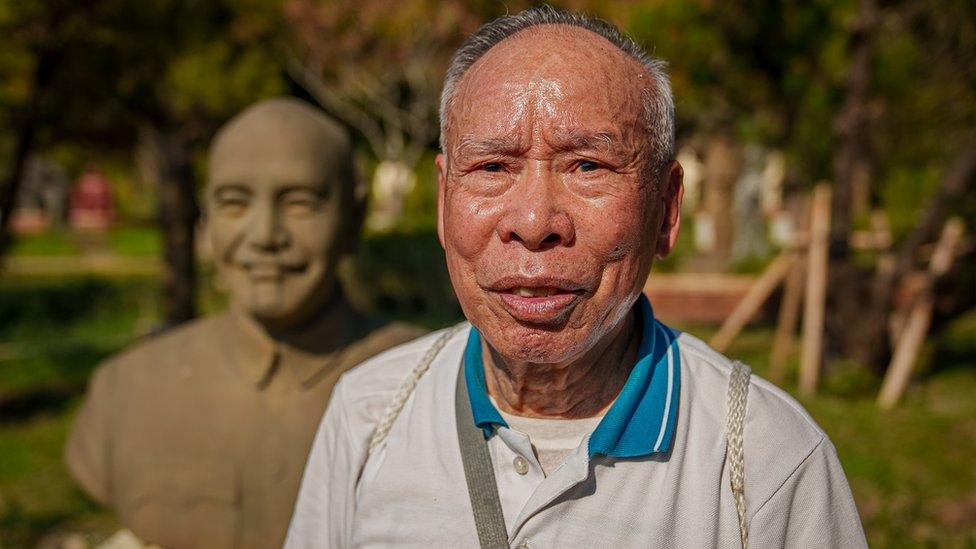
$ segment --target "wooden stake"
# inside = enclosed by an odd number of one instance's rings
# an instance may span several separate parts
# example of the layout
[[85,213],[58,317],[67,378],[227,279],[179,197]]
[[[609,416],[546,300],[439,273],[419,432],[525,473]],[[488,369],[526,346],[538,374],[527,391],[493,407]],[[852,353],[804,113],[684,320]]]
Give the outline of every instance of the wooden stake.
[[756,312],[785,277],[792,267],[796,260],[796,254],[785,250],[770,263],[725,321],[719,330],[710,341],[709,346],[722,353],[741,331]]
[[898,402],[906,388],[919,352],[923,344],[931,322],[934,304],[932,285],[935,279],[945,274],[951,266],[956,247],[963,233],[964,225],[960,218],[952,218],[945,225],[931,258],[927,273],[927,283],[913,305],[904,329],[898,341],[892,360],[888,368],[877,402],[881,408],[890,409]]
[[821,368],[823,333],[826,292],[828,252],[831,211],[832,190],[828,183],[820,183],[814,188],[811,203],[810,239],[808,258],[808,270],[804,301],[803,330],[800,370],[800,393],[806,397],[815,393],[819,382]]
[[786,361],[793,344],[793,335],[796,329],[800,308],[802,301],[805,264],[802,257],[798,257],[791,270],[786,280],[770,357],[769,378],[773,383],[782,384],[785,379],[785,369]]

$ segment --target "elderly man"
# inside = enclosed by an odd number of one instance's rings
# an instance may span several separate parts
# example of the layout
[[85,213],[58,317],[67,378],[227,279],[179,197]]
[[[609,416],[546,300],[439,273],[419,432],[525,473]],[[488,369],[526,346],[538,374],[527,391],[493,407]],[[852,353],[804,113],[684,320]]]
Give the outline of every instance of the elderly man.
[[207,201],[208,227],[217,271],[231,293],[231,311],[202,319],[139,344],[98,367],[66,448],[67,467],[81,486],[95,499],[114,508],[125,525],[141,539],[173,549],[188,547],[215,548],[281,546],[315,430],[339,374],[376,353],[420,335],[419,330],[400,324],[382,324],[351,309],[337,284],[337,265],[356,240],[362,195],[357,196],[349,140],[342,128],[312,107],[293,99],[272,99],[251,107],[229,122],[216,137],[211,151]]
[[314,443],[286,543],[287,548],[367,546],[504,547],[731,547],[747,544],[764,547],[853,547],[866,543],[851,495],[831,442],[794,400],[697,340],[661,324],[641,291],[653,259],[670,253],[678,233],[682,172],[673,155],[673,103],[663,66],[604,22],[543,8],[504,17],[481,28],[456,52],[444,84],[441,113],[443,154],[439,158],[439,232],[453,284],[471,327],[463,325],[388,351],[343,376]]

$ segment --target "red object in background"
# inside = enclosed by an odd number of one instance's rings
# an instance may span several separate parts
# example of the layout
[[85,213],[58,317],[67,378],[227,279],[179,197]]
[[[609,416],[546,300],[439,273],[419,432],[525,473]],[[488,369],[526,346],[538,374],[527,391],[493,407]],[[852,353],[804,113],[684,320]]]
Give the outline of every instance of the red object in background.
[[69,205],[69,217],[70,225],[76,229],[107,229],[114,218],[114,210],[110,183],[98,170],[88,170],[77,179],[72,186]]

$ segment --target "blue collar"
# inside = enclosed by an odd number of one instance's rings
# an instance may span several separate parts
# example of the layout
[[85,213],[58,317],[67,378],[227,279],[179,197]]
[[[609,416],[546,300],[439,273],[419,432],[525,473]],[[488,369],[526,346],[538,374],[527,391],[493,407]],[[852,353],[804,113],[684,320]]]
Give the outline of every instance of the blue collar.
[[[677,342],[677,332],[655,319],[649,300],[642,293],[636,305],[641,332],[637,361],[616,400],[589,438],[589,457],[599,454],[622,458],[641,456],[668,451],[675,427],[680,385],[680,355]],[[475,423],[484,431],[486,438],[492,436],[495,425],[509,427],[488,397],[482,355],[481,337],[476,328],[471,327],[464,357],[464,374]]]

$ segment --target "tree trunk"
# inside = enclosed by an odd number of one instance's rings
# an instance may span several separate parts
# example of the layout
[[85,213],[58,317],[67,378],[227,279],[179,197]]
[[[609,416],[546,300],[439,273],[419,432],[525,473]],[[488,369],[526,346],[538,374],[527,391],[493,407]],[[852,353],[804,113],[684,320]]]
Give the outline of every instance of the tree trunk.
[[888,347],[877,342],[884,339],[887,314],[887,307],[873,308],[878,302],[881,289],[872,285],[870,273],[850,262],[848,240],[852,225],[856,186],[870,164],[868,143],[867,106],[871,77],[872,40],[878,25],[878,14],[875,0],[860,0],[858,20],[852,34],[850,46],[851,60],[847,76],[844,104],[833,122],[837,143],[833,163],[834,178],[830,243],[828,318],[826,323],[828,354],[839,354],[867,366],[876,365],[884,360],[877,354],[887,352]]
[[0,190],[0,257],[1,259],[12,240],[9,233],[10,229],[10,219],[12,215],[18,194],[21,180],[24,174],[26,162],[33,145],[36,121],[32,116],[28,115],[29,119],[24,121],[19,131],[10,170],[3,182],[3,186]]
[[163,328],[169,328],[196,317],[195,291],[196,285],[195,252],[195,230],[199,214],[199,209],[196,197],[196,184],[192,168],[189,143],[176,131],[164,130],[157,126],[143,128],[140,137],[139,164],[145,178],[156,186],[159,200],[159,222],[163,235],[163,289],[162,308]]
[[[949,216],[951,205],[961,199],[973,186],[972,182],[976,176],[976,137],[969,140],[952,161],[938,188],[922,210],[926,213],[920,223],[898,248],[894,267],[885,271],[879,270],[870,280],[849,263],[845,265],[847,271],[870,281],[869,285],[861,282],[860,306],[852,312],[849,306],[845,324],[838,332],[844,355],[862,364],[881,367],[889,360],[887,320],[891,311],[894,295],[902,278],[916,269],[921,248],[936,239]],[[936,318],[933,326],[937,327],[965,310],[961,305],[973,302],[972,289],[968,284],[972,277],[968,269],[954,268],[945,279],[936,283]],[[954,298],[946,299],[947,290],[954,294]],[[975,256],[971,246],[966,253]]]
[[843,106],[834,121],[838,143],[834,158],[834,196],[832,212],[831,246],[833,257],[846,258],[848,237],[851,230],[853,205],[856,201],[856,186],[870,164],[868,160],[867,104],[871,78],[872,41],[879,19],[875,0],[860,0],[858,21],[851,37],[851,62],[846,80],[846,94]]
[[21,180],[24,174],[27,160],[34,146],[34,138],[39,120],[44,99],[54,71],[57,57],[55,51],[43,46],[38,52],[37,64],[33,75],[32,94],[20,118],[15,147],[7,176],[0,181],[0,232],[0,261],[11,240],[9,233],[10,221],[15,205]]

